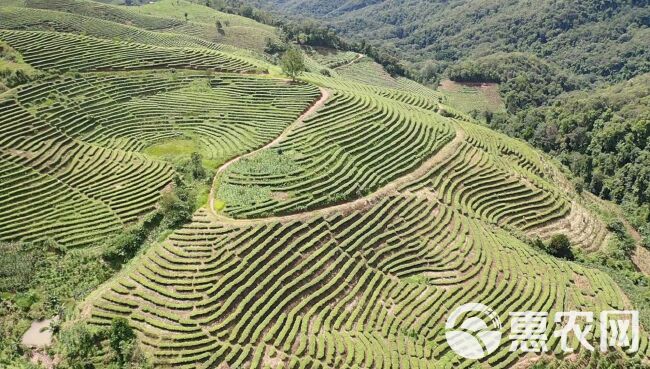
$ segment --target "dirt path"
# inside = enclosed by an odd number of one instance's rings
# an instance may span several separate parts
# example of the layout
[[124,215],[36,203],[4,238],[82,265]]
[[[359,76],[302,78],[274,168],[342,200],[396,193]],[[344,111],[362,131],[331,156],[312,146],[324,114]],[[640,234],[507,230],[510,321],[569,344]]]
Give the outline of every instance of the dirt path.
[[29,349],[28,353],[30,362],[33,364],[38,365],[47,369],[51,369],[55,367],[57,363],[57,360],[48,354],[47,349],[52,345],[53,333],[50,329],[50,326],[53,321],[58,321],[58,316],[53,317],[55,318],[39,321],[35,321],[31,324],[30,328],[26,331],[21,340],[21,344]]
[[330,96],[330,91],[319,86],[321,97],[314,103],[301,115],[291,124],[277,137],[273,140],[265,145],[257,149],[240,156],[231,159],[223,164],[218,168],[212,183],[210,194],[209,209],[212,214],[216,216],[220,216],[214,211],[215,193],[216,183],[219,176],[231,165],[244,158],[250,157],[265,149],[267,149],[277,144],[287,137],[288,134],[294,129],[302,124],[304,120],[311,116],[324,105]]
[[235,219],[215,212],[212,207],[213,197],[211,197],[210,205],[211,207],[210,212],[217,222],[233,225],[246,225],[263,223],[286,222],[309,219],[320,216],[325,216],[336,213],[347,213],[354,210],[366,209],[378,201],[382,198],[392,194],[397,194],[400,187],[424,175],[438,164],[454,154],[465,139],[465,132],[459,127],[455,125],[456,133],[454,139],[441,148],[438,152],[428,159],[412,172],[395,180],[390,182],[371,194],[343,204],[333,205],[322,208],[290,215],[248,219]]
[[46,319],[48,320],[37,321],[33,322],[30,327],[22,337],[21,343],[26,346],[36,348],[42,348],[50,346],[52,342],[52,333],[49,328],[52,321],[52,319]]
[[333,68],[334,70],[348,66],[353,64],[357,62],[362,59],[365,55],[360,53],[358,53],[356,58],[349,62],[335,67]]

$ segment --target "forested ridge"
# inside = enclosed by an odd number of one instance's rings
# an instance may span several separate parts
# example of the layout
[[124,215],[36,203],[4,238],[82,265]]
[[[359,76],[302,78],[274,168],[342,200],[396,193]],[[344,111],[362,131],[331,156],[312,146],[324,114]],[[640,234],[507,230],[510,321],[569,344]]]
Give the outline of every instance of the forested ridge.
[[552,61],[577,74],[613,80],[626,80],[650,69],[648,46],[650,14],[647,0],[624,0],[563,2],[548,0],[530,2],[521,0],[501,1],[497,0],[405,1],[337,1],[323,2],[312,0],[256,0],[260,3],[297,14],[322,18],[346,37],[361,38],[396,47],[409,60],[416,63],[431,62],[444,66],[464,58],[484,56],[496,52],[527,52]]

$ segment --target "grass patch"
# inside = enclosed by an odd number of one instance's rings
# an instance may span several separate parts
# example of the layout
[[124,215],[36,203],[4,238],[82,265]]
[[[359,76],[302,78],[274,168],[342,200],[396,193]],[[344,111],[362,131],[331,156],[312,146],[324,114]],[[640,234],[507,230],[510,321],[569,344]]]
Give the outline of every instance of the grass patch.
[[196,142],[190,139],[184,138],[180,139],[170,140],[147,147],[143,152],[148,155],[160,158],[174,158],[182,156],[187,157],[193,153],[198,151]]
[[460,83],[449,80],[443,80],[438,89],[441,92],[447,97],[447,104],[463,112],[470,114],[474,112],[482,113],[486,111],[494,113],[505,112],[505,105],[499,93],[497,84],[493,83]]

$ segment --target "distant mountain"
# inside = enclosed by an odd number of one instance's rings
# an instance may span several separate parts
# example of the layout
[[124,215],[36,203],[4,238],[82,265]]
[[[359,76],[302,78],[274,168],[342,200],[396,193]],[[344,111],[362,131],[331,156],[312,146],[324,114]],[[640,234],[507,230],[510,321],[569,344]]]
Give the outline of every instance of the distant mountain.
[[424,0],[388,1],[372,0],[334,0],[326,2],[314,0],[256,0],[260,5],[296,15],[309,16],[325,20],[347,37],[359,37],[399,49],[405,57],[415,62],[430,60],[444,64],[469,57],[485,56],[494,52],[528,52],[552,61],[577,74],[610,80],[625,80],[650,70],[650,29],[650,9],[648,0],[561,1],[547,0],[534,1],[526,0],[444,0],[430,1]]

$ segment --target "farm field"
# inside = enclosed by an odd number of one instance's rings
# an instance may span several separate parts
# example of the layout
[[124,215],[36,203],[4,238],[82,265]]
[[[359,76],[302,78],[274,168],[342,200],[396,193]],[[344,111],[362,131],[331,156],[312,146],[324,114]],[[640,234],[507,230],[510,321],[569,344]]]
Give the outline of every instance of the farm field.
[[[447,85],[437,92],[404,77],[393,76],[370,57],[354,52],[315,47],[302,47],[306,70],[293,82],[264,50],[268,42],[281,39],[275,28],[238,15],[222,13],[194,1],[162,0],[140,6],[120,6],[86,0],[23,0],[0,6],[0,43],[40,74],[31,79],[7,82],[7,90],[0,93],[0,245],[47,244],[60,256],[81,255],[108,269],[111,242],[150,222],[152,216],[178,205],[186,187],[197,186],[202,194],[189,205],[189,217],[143,238],[135,250],[119,250],[122,263],[95,281],[89,274],[92,267],[60,272],[94,284],[82,293],[55,296],[66,303],[41,308],[63,318],[52,349],[70,368],[67,332],[83,326],[96,333],[124,321],[133,331],[138,352],[155,368],[338,369],[383,368],[514,368],[535,355],[508,350],[511,311],[583,311],[632,310],[636,301],[607,270],[581,261],[610,255],[616,237],[596,201],[578,193],[562,167],[524,142],[493,131],[469,116],[472,109],[498,111],[504,107],[492,91]],[[445,321],[453,308],[473,301],[489,305],[504,323],[498,349],[476,361],[458,356],[445,339]],[[96,334],[97,348],[83,360],[100,369],[115,360],[112,338]],[[546,243],[563,234],[580,260],[571,261],[548,254],[535,244]],[[0,268],[2,301],[17,301],[25,291],[2,289],[14,282]],[[562,357],[561,342],[550,326],[543,332],[550,335],[548,356]],[[638,352],[625,358],[646,359],[650,351],[644,325]],[[641,311],[641,323],[650,324],[650,311]],[[6,346],[0,344],[0,368],[4,363]]]
[[475,84],[454,82],[450,80],[442,80],[437,90],[444,94],[447,98],[448,104],[468,114],[474,112],[482,113],[484,112],[501,113],[505,112],[505,106],[499,93],[498,85],[494,83],[485,83]]

